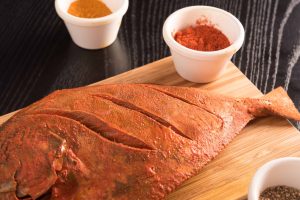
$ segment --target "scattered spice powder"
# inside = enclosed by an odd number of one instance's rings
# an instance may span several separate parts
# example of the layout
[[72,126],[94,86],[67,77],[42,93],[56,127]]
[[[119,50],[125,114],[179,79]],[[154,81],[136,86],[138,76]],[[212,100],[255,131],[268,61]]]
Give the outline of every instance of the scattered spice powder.
[[261,194],[259,200],[300,200],[300,190],[297,189],[292,187],[284,186],[277,186],[273,187],[270,187],[264,190]]
[[83,18],[96,18],[106,16],[112,13],[112,12],[102,1],[98,0],[79,0],[72,2],[67,12],[75,16]]
[[174,37],[177,42],[186,47],[194,50],[203,51],[214,51],[223,49],[231,45],[227,37],[219,30],[212,25],[202,23],[198,21],[197,22],[196,26],[191,26],[177,32]]

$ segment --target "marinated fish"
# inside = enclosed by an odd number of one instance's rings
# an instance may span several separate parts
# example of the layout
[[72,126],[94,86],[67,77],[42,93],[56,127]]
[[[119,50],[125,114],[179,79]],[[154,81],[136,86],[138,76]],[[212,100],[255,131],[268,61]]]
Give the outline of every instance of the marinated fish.
[[257,117],[276,115],[295,120],[300,120],[300,115],[285,91],[281,87],[259,99],[245,98],[233,98],[193,88],[144,84],[116,84],[114,85],[104,85],[57,91],[22,110],[0,127],[0,199],[37,199],[46,194],[48,199],[60,199],[64,200],[77,199],[162,199],[185,181],[198,173],[202,167],[214,158],[246,125],[250,121]]

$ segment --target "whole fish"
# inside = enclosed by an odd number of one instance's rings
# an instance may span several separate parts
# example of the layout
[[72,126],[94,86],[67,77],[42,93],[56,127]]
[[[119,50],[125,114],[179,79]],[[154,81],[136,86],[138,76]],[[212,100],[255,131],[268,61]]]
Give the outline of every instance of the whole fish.
[[0,127],[0,199],[35,199],[40,198],[69,200],[74,199],[162,199],[185,181],[198,173],[202,167],[214,158],[246,125],[250,121],[257,117],[276,115],[300,121],[300,115],[285,91],[281,87],[261,98],[233,98],[193,88],[144,84],[114,84],[63,90],[55,92],[19,112]]

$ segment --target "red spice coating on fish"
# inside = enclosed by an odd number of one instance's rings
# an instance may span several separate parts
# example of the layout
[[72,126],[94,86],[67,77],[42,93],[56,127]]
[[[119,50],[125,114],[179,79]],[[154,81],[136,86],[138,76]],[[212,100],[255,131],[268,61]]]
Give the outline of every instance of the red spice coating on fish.
[[192,88],[138,84],[123,84],[119,85],[107,85],[57,91],[40,101],[24,109],[0,127],[0,199],[15,199],[30,196],[35,199],[43,194],[51,188],[51,199],[161,199],[174,190],[183,182],[199,172],[201,168],[217,155],[239,132],[253,118],[272,114],[300,120],[300,115],[287,95],[282,89],[277,89],[270,94],[260,99],[235,99]]

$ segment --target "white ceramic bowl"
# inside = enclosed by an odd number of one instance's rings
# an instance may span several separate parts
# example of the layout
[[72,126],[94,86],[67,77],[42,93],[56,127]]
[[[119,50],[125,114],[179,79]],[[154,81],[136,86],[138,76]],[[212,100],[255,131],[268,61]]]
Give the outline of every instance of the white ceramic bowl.
[[300,189],[300,158],[289,157],[285,157],[271,161],[267,163],[258,169],[253,178],[248,192],[248,200],[259,200],[260,195],[266,188],[280,185],[284,185]]
[[[163,37],[170,49],[177,72],[185,79],[193,82],[204,83],[213,81],[220,77],[225,70],[227,64],[235,53],[239,50],[243,43],[244,39],[244,28],[238,19],[231,14],[221,9],[208,6],[191,6],[178,10],[169,16],[165,22],[163,28]],[[226,35],[232,45],[222,50],[208,52],[192,50],[183,46],[175,41],[174,36],[176,32],[191,25],[195,25],[196,21],[203,18],[207,19]]]
[[116,40],[117,36],[121,23],[122,19],[128,8],[129,0],[101,0],[113,11],[110,15],[98,18],[83,18],[77,17],[72,15],[67,12],[70,4],[76,0],[55,0],[55,7],[58,14],[63,20],[69,32],[74,43],[83,48],[88,49],[99,49],[104,48],[112,44]]

